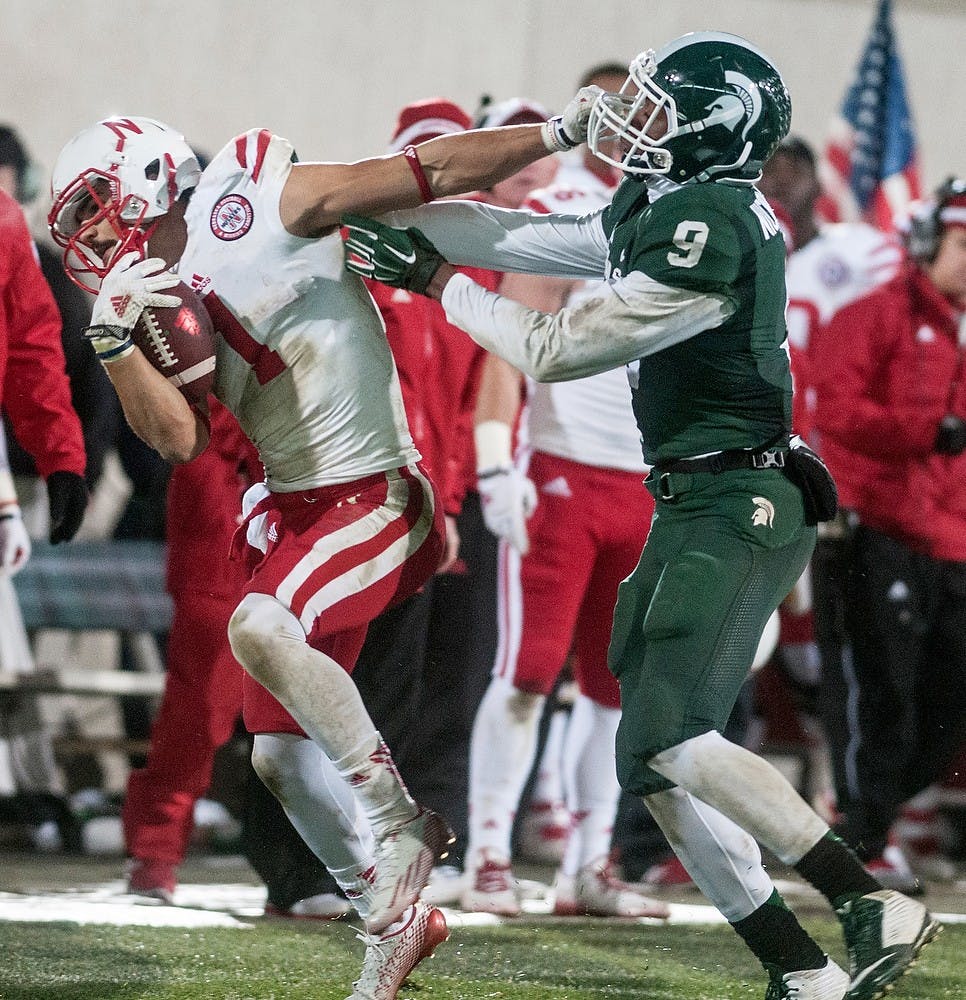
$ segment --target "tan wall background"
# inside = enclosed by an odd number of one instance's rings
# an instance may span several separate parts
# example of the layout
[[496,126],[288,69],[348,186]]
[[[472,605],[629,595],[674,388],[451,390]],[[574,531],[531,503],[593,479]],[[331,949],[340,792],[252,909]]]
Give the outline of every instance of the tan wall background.
[[[81,128],[111,113],[150,115],[177,125],[198,148],[213,152],[240,130],[263,125],[293,140],[303,159],[352,159],[383,151],[401,104],[439,94],[453,98],[473,113],[480,95],[533,97],[556,109],[563,107],[583,69],[605,58],[624,60],[692,29],[711,28],[744,34],[765,49],[781,68],[794,98],[793,129],[819,145],[851,79],[876,9],[874,0],[372,0],[112,0],[3,0],[0,16],[0,119],[20,128],[39,164],[48,171],[61,145]],[[895,0],[895,20],[926,181],[932,187],[949,172],[966,173],[966,78],[961,57],[966,36],[966,0]]]

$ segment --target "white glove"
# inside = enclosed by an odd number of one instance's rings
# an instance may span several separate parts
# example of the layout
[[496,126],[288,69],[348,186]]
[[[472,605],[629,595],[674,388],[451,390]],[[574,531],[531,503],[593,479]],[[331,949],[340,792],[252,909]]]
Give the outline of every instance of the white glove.
[[599,86],[590,85],[580,89],[567,105],[562,115],[550,119],[544,126],[543,138],[547,148],[554,152],[561,152],[573,148],[586,141],[590,114],[597,97],[604,92]]
[[523,556],[529,551],[529,541],[526,528],[526,521],[535,511],[537,504],[537,493],[534,483],[513,465],[496,467],[478,472],[477,483],[485,525],[491,532],[511,545]]
[[14,503],[8,503],[0,507],[0,577],[12,576],[21,569],[29,557],[31,550],[31,541],[23,523],[20,506]]
[[177,307],[181,301],[177,296],[160,294],[162,289],[174,287],[179,283],[179,278],[167,269],[164,261],[159,258],[140,260],[137,252],[130,252],[120,258],[104,278],[92,312],[91,323],[85,335],[92,344],[101,361],[106,363],[127,356],[134,348],[130,335],[145,307]]

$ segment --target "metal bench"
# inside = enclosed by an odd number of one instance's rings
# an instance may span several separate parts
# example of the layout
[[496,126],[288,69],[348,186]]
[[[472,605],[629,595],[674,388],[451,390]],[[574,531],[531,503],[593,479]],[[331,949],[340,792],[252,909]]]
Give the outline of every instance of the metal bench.
[[[165,546],[154,541],[98,540],[55,546],[36,543],[29,561],[13,581],[27,631],[54,629],[73,631],[108,630],[130,635],[166,632],[170,626],[173,602],[165,590],[164,570]],[[164,682],[164,673],[149,673],[40,664],[32,672],[0,671],[0,696],[22,695],[26,693],[132,697],[161,694]]]

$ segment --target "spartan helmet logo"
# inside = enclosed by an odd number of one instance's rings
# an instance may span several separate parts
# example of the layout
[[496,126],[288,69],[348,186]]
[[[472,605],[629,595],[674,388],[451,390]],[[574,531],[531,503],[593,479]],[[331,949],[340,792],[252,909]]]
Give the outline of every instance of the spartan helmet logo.
[[760,91],[756,83],[746,75],[736,71],[725,71],[725,79],[737,92],[733,99],[739,104],[733,110],[733,117],[724,122],[734,131],[744,115],[746,116],[742,133],[742,138],[747,138],[749,131],[758,121],[762,112],[762,100]]
[[771,501],[763,497],[753,497],[752,500],[755,505],[755,509],[752,515],[752,522],[754,526],[763,526],[772,527],[775,514],[775,508]]

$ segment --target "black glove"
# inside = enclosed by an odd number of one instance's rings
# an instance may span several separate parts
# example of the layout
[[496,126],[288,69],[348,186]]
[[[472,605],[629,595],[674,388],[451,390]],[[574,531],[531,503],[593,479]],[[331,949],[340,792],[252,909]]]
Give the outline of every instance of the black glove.
[[956,456],[962,453],[966,447],[966,421],[953,414],[946,414],[940,422],[934,446],[934,450],[938,453]]
[[73,538],[80,526],[88,503],[88,491],[84,477],[75,473],[63,470],[52,472],[46,481],[49,502],[50,524],[49,542],[56,543],[67,541]]
[[418,228],[396,229],[366,217],[352,214],[345,216],[342,221],[348,232],[345,242],[346,256],[345,265],[347,270],[391,286],[423,294],[436,272],[446,260]]

